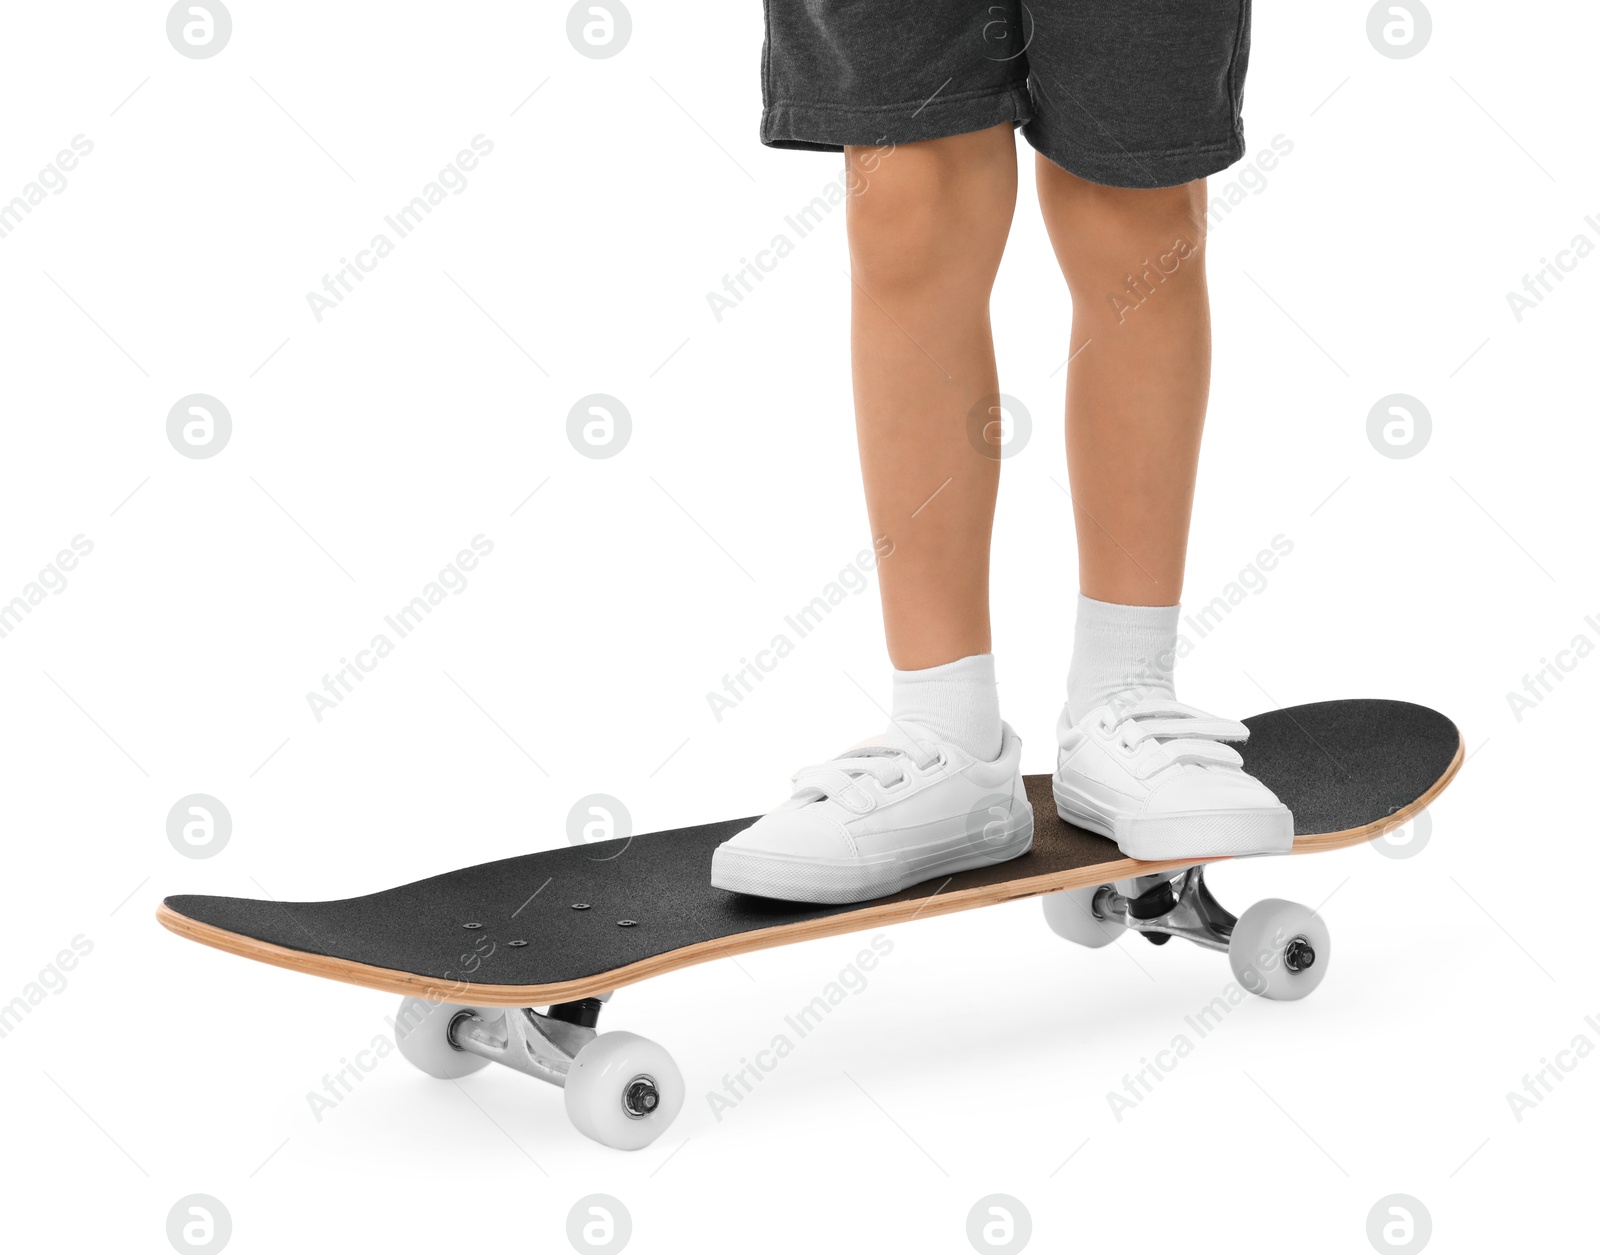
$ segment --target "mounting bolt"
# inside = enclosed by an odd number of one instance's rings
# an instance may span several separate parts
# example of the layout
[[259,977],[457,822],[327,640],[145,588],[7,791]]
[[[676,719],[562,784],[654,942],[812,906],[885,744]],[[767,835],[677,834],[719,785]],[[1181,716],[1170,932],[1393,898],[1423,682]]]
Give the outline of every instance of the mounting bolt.
[[635,1118],[644,1118],[654,1112],[660,1103],[660,1096],[652,1077],[640,1076],[633,1079],[626,1088],[623,1095],[623,1108],[629,1116]]
[[1312,967],[1316,959],[1315,951],[1305,937],[1297,936],[1289,942],[1284,951],[1285,966],[1292,972],[1298,972]]

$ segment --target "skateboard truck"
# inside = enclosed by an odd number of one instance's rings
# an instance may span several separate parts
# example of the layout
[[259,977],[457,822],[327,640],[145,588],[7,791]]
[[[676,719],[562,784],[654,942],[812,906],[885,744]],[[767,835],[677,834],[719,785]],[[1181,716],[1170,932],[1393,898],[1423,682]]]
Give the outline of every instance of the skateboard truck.
[[679,1070],[667,1052],[652,1041],[628,1032],[597,1032],[600,1009],[611,996],[610,992],[544,1008],[467,1006],[406,998],[395,1023],[400,1052],[418,1068],[436,1077],[454,1080],[494,1061],[562,1088],[568,1117],[581,1132],[607,1146],[635,1150],[651,1143],[673,1120],[684,1102],[685,1087]]
[[1106,945],[1127,929],[1138,932],[1157,945],[1179,936],[1203,947],[1226,953],[1237,978],[1245,990],[1274,1000],[1294,1000],[1309,994],[1326,974],[1331,947],[1326,923],[1311,909],[1282,899],[1264,899],[1235,918],[1213,895],[1204,878],[1204,864],[1044,895],[1046,921],[1057,934],[1091,948]]
[[582,1003],[556,1004],[542,1014],[531,1008],[507,1008],[492,1020],[476,1009],[459,1009],[449,1022],[446,1038],[455,1049],[502,1064],[564,1088],[574,1056],[598,1036],[594,1026],[599,1014],[586,1008],[573,1019],[574,1009],[592,1001],[597,1007],[601,999],[584,999]]
[[[446,1033],[453,1048],[504,1065],[564,1088],[574,1059],[598,1035],[595,1028],[601,1006],[612,996],[608,994],[550,1006],[543,1014],[531,1008],[509,1009],[492,1022],[476,1011],[462,1008],[451,1019]],[[630,1118],[643,1119],[659,1109],[662,1097],[655,1077],[642,1073],[631,1078],[623,1089],[621,1105]]]
[[1160,945],[1171,936],[1182,937],[1204,947],[1226,952],[1237,920],[1214,897],[1204,879],[1204,865],[1196,865],[1174,873],[1163,873],[1136,878],[1131,884],[1138,892],[1133,896],[1125,896],[1113,885],[1099,886],[1093,900],[1094,914],[1101,919],[1118,921]]

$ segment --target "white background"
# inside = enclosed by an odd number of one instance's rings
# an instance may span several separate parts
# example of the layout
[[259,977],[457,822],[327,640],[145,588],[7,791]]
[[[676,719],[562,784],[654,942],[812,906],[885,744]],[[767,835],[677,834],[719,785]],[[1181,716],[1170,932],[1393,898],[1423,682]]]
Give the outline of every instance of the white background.
[[[767,151],[757,142],[761,17],[755,5],[634,6],[632,41],[609,60],[577,53],[561,5],[234,4],[231,42],[210,60],[176,53],[159,4],[7,5],[0,57],[0,202],[20,193],[79,134],[94,150],[1,241],[0,602],[17,595],[79,534],[94,551],[0,643],[0,749],[8,778],[0,1003],[19,995],[81,934],[92,952],[0,1042],[8,1150],[7,1246],[163,1252],[172,1203],[203,1191],[232,1214],[232,1251],[566,1247],[568,1209],[594,1192],[623,1202],[638,1250],[967,1250],[967,1211],[992,1192],[1022,1201],[1039,1250],[1157,1241],[1191,1250],[1365,1251],[1368,1210],[1396,1191],[1422,1200],[1446,1252],[1552,1243],[1579,1214],[1591,1183],[1600,1056],[1587,1056],[1519,1123],[1505,1096],[1580,1034],[1600,1046],[1589,885],[1600,870],[1588,787],[1600,661],[1589,656],[1519,721],[1506,696],[1580,634],[1600,643],[1594,547],[1596,255],[1517,322],[1505,295],[1581,233],[1600,245],[1591,63],[1600,23],[1589,6],[1434,4],[1432,42],[1408,60],[1373,50],[1362,3],[1259,7],[1245,107],[1251,154],[1286,136],[1293,150],[1211,235],[1216,371],[1190,561],[1189,600],[1210,600],[1280,533],[1294,551],[1178,672],[1185,699],[1232,715],[1339,695],[1405,697],[1450,713],[1472,754],[1416,857],[1389,860],[1368,849],[1221,869],[1216,888],[1234,910],[1263,895],[1323,904],[1339,952],[1328,981],[1305,1003],[1242,1005],[1120,1123],[1106,1099],[1230,979],[1220,955],[1129,938],[1095,953],[1056,940],[1033,901],[900,926],[872,979],[719,1123],[705,1097],[849,963],[866,938],[842,937],[704,965],[619,992],[606,1020],[664,1042],[689,1081],[684,1114],[654,1147],[629,1156],[578,1137],[553,1090],[502,1068],[436,1084],[392,1054],[318,1122],[305,1096],[386,1028],[392,997],[246,963],[174,938],[152,920],[166,893],[332,898],[564,842],[568,808],[596,790],[622,798],[640,831],[761,811],[781,798],[790,771],[879,729],[888,671],[873,587],[851,598],[720,723],[705,698],[867,544],[848,393],[844,219],[837,212],[719,323],[705,297],[839,173],[838,156]],[[1069,305],[1039,224],[1029,162],[993,310],[1003,388],[1033,414],[1034,439],[1004,466],[993,606],[1003,701],[1032,771],[1047,770],[1069,647],[1075,558],[1058,430]],[[495,545],[469,582],[319,723],[305,695],[480,533]],[[437,211],[319,323],[305,298],[480,133],[494,149]],[[233,437],[213,459],[179,457],[164,433],[173,402],[202,391],[228,406]],[[165,835],[173,802],[200,791],[226,803],[234,833],[216,858],[181,858]],[[565,435],[568,409],[591,392],[621,399],[634,435],[612,460],[580,457]],[[1424,402],[1433,436],[1412,459],[1382,457],[1366,438],[1368,410],[1392,392]]]

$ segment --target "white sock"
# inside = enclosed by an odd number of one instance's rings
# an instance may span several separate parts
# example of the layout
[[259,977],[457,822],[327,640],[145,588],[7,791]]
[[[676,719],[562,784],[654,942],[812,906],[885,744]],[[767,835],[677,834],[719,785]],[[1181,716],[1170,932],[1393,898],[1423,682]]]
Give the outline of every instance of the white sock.
[[1180,607],[1127,606],[1093,600],[1080,594],[1068,681],[1067,720],[1074,725],[1095,708],[1108,703],[1129,704],[1152,697],[1175,698],[1173,679]]
[[926,669],[893,672],[892,701],[892,724],[961,748],[981,762],[992,762],[1000,753],[1002,733],[993,655],[987,652]]

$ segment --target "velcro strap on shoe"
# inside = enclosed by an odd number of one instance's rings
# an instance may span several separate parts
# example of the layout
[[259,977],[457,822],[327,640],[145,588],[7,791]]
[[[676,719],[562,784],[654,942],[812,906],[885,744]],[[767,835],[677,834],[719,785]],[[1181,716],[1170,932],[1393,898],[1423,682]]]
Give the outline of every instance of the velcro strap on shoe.
[[1210,716],[1202,718],[1140,718],[1130,722],[1135,742],[1155,738],[1185,738],[1206,739],[1222,742],[1244,742],[1248,737],[1248,729],[1240,722]]
[[1218,717],[1193,707],[1169,699],[1156,698],[1142,701],[1122,712],[1124,726],[1130,722],[1138,732],[1138,740],[1153,737],[1189,737],[1241,743],[1248,739],[1249,730],[1243,723]]
[[888,786],[904,775],[904,764],[893,751],[886,753],[848,753],[828,762],[803,769],[793,777],[794,789],[792,800],[804,802],[830,798],[854,813],[862,814],[872,809],[875,804],[872,795],[859,786],[858,777],[867,775]]
[[1219,741],[1185,739],[1164,742],[1159,746],[1160,754],[1154,754],[1136,768],[1136,774],[1142,779],[1153,775],[1176,762],[1210,766],[1242,767],[1243,757],[1230,746]]

